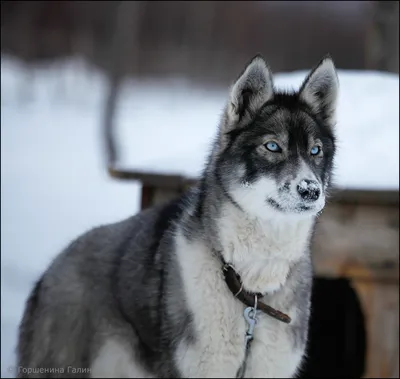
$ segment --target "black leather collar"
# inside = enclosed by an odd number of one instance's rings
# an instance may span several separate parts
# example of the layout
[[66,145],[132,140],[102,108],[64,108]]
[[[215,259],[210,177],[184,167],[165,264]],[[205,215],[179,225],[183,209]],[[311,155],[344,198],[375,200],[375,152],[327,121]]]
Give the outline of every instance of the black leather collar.
[[234,269],[231,264],[225,263],[221,255],[220,255],[223,262],[223,271],[225,280],[228,287],[234,296],[244,304],[249,307],[255,307],[255,298],[257,295],[257,309],[274,318],[278,320],[288,324],[291,322],[291,318],[287,315],[280,311],[275,309],[259,300],[264,296],[262,294],[249,292],[244,289],[239,275]]

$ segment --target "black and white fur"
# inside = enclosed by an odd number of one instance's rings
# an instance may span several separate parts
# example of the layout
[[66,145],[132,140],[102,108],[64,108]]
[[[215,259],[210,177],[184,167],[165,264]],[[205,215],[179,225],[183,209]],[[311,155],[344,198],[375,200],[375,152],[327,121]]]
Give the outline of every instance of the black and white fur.
[[[263,314],[259,315],[247,364],[245,377],[296,377],[306,356],[312,273],[309,247],[316,218],[324,207],[335,151],[335,114],[338,91],[338,80],[333,61],[327,56],[311,72],[297,92],[283,93],[275,90],[272,73],[261,56],[256,56],[248,65],[231,88],[212,149],[199,184],[175,201],[153,207],[118,223],[95,228],[76,239],[58,256],[37,283],[30,294],[20,326],[17,352],[20,377],[27,376],[27,367],[35,372],[34,377],[73,377],[79,368],[84,377],[214,377],[234,378],[244,359],[246,324],[243,315],[244,305],[231,294],[224,280],[219,254],[236,269],[247,291],[264,293],[263,301],[290,316],[293,321],[288,325]],[[309,153],[315,146],[319,146],[317,155]],[[280,151],[271,151],[266,147],[279,146]]]

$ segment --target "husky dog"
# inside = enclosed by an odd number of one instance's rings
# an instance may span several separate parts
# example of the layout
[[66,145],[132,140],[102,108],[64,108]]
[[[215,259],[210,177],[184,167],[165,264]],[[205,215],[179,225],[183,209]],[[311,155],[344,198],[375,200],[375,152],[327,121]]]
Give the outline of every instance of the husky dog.
[[248,64],[231,87],[215,138],[199,183],[181,197],[168,203],[156,205],[118,223],[96,227],[77,238],[57,256],[30,293],[19,329],[17,364],[19,377],[77,377],[218,378],[253,377],[286,378],[299,376],[306,355],[313,272],[309,247],[317,217],[323,209],[331,182],[335,145],[335,115],[338,93],[338,77],[332,59],[327,55],[308,75],[298,91],[282,92],[275,88],[271,71],[262,57],[258,54]]

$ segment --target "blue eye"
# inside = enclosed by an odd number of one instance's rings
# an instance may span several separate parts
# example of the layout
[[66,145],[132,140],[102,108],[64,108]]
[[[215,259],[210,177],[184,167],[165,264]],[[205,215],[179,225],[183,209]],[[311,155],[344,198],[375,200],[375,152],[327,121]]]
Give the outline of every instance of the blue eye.
[[319,154],[321,150],[320,146],[317,145],[315,146],[311,149],[311,155],[317,155]]
[[272,152],[281,152],[282,150],[279,145],[275,142],[271,142],[273,141],[266,143],[264,146],[269,150]]

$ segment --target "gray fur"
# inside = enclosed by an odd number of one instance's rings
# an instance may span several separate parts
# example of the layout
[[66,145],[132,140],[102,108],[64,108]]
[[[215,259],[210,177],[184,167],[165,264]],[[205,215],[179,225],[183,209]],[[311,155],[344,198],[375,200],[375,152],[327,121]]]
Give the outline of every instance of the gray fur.
[[[196,332],[194,312],[189,306],[176,245],[177,232],[182,231],[187,242],[205,245],[211,256],[220,254],[228,261],[229,255],[224,244],[219,225],[226,204],[230,204],[245,218],[252,212],[233,191],[243,185],[256,185],[261,178],[273,179],[277,189],[275,198],[265,196],[265,208],[277,213],[277,223],[283,217],[303,217],[313,205],[293,206],[287,202],[280,203],[281,196],[292,196],[293,186],[302,160],[321,184],[324,195],[330,185],[333,158],[335,153],[334,114],[337,88],[335,78],[329,70],[320,75],[317,68],[326,65],[326,58],[316,67],[305,81],[299,92],[281,93],[275,92],[270,70],[262,58],[258,55],[249,64],[232,87],[216,138],[199,184],[178,199],[167,204],[155,206],[121,222],[98,227],[83,234],[60,253],[44,273],[30,294],[20,326],[17,352],[19,368],[46,368],[47,372],[40,375],[36,372],[30,377],[74,377],[68,367],[87,368],[91,366],[104,343],[111,337],[123,343],[132,359],[143,371],[154,377],[184,377],[174,356],[183,340],[188,347],[194,346],[201,337]],[[291,263],[286,284],[276,292],[265,295],[264,302],[279,309],[295,309],[297,316],[292,324],[287,326],[263,316],[266,322],[276,323],[276,330],[289,334],[294,349],[305,350],[307,341],[312,275],[311,259],[306,245],[301,257]],[[279,156],[263,148],[265,135],[277,135],[284,149]],[[310,156],[309,149],[317,141],[322,141],[324,153],[316,158]],[[26,370],[20,370],[18,377],[28,377]],[[82,372],[75,377],[89,377],[88,373]],[[313,220],[311,229],[307,236],[308,242],[312,236]],[[237,370],[243,362],[237,361]],[[232,304],[238,301],[232,297]]]
[[[172,214],[166,214],[166,220],[161,219],[163,210],[158,206],[121,222],[96,228],[82,235],[57,257],[38,283],[29,302],[21,325],[18,349],[18,367],[64,368],[65,377],[71,377],[67,367],[88,368],[101,345],[108,336],[117,336],[130,344],[143,364],[158,372],[159,377],[176,377],[176,369],[168,353],[176,338],[192,338],[189,312],[185,310],[183,297],[180,293],[180,275],[173,253],[173,241],[163,224],[158,232],[156,222],[164,224]],[[176,295],[164,305],[161,290],[165,293],[172,293]],[[174,206],[172,212],[179,213],[178,207]],[[159,231],[158,240],[153,239]]]

